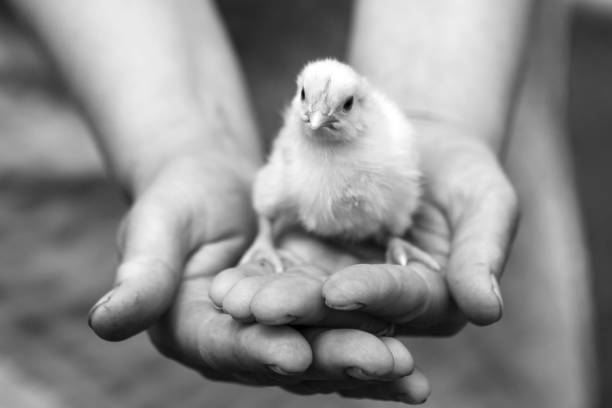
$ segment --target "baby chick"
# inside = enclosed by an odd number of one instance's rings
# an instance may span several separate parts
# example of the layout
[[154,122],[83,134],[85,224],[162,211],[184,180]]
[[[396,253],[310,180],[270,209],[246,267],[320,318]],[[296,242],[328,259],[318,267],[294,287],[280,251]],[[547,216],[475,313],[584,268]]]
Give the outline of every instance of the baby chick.
[[416,259],[436,270],[440,268],[432,257],[402,238],[412,224],[412,217],[418,206],[421,191],[420,182],[419,159],[412,126],[397,106],[347,65],[332,59],[326,59],[308,63],[297,78],[297,92],[284,115],[284,123],[275,142],[268,162],[257,174],[254,185],[253,197],[254,207],[258,215],[258,236],[240,262],[268,261],[276,272],[282,272],[283,264],[274,246],[274,236],[288,226],[299,224],[306,230],[321,236],[356,241],[373,238],[387,246],[387,262],[405,265],[411,259]]

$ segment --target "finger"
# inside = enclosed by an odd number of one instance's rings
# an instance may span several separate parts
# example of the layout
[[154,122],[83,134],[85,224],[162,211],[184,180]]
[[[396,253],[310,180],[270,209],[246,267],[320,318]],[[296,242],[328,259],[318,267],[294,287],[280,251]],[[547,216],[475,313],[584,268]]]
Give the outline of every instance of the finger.
[[431,388],[429,382],[422,372],[415,369],[411,374],[391,381],[383,382],[376,382],[328,380],[324,381],[320,380],[307,380],[294,384],[287,385],[283,387],[291,392],[304,395],[337,393],[349,398],[363,399],[363,398],[387,401],[396,401],[411,404],[421,404],[425,402],[431,393]]
[[247,277],[256,276],[261,276],[271,274],[267,268],[263,268],[260,264],[255,262],[243,264],[236,267],[227,269],[222,271],[215,276],[210,287],[209,296],[215,305],[220,308],[223,306],[223,302],[226,296],[233,286],[241,280]]
[[383,337],[379,339],[387,346],[393,357],[394,363],[393,369],[387,378],[393,379],[400,378],[411,374],[414,370],[414,359],[402,342],[396,338],[392,337]]
[[384,264],[378,265],[354,265],[337,272],[324,283],[322,291],[325,302],[331,308],[342,310],[362,310],[391,320],[397,323],[405,323],[413,321],[417,317],[432,324],[445,320],[453,307],[450,301],[446,285],[442,276],[417,262],[413,262],[405,266]]
[[302,270],[311,268],[301,268],[297,272],[295,268],[278,275],[276,279],[270,282],[255,294],[250,304],[250,308],[257,321],[268,325],[293,324],[299,321],[303,323],[322,318],[325,313],[320,294],[322,284],[321,280],[307,274]]
[[[243,278],[233,285],[224,297],[222,304],[222,310],[237,320],[243,322],[250,322],[255,321],[251,308],[251,302],[256,293],[271,281],[277,279],[278,274],[274,273],[257,276],[248,276]],[[280,321],[275,324],[285,324],[289,321]]]
[[311,377],[328,380],[348,380],[371,381],[388,379],[392,375],[395,365],[394,354],[381,339],[373,335],[359,330],[347,329],[310,329],[303,332],[311,347],[313,354],[313,361],[309,371]]
[[154,203],[144,201],[135,206],[126,220],[120,241],[121,261],[116,273],[115,287],[92,307],[89,317],[90,326],[102,338],[113,341],[125,339],[149,327],[167,309],[178,285],[183,255],[186,251],[183,223],[171,213],[168,209]]
[[431,388],[429,382],[422,372],[415,370],[412,374],[391,382],[366,385],[358,388],[345,389],[338,391],[342,395],[351,398],[363,398],[404,402],[410,404],[421,404],[425,402],[431,393]]
[[[244,278],[254,276],[275,275],[274,271],[266,264],[259,262],[249,262],[222,271],[215,276],[211,286],[209,295],[212,301],[221,309],[225,297],[235,284]],[[296,256],[284,250],[280,250],[279,253],[284,263],[290,263],[296,260]],[[322,271],[312,269],[313,276],[325,277],[326,273]]]
[[447,280],[451,293],[460,308],[472,322],[483,325],[492,323],[500,319],[503,311],[503,303],[498,284],[510,245],[515,233],[518,220],[518,207],[516,194],[500,169],[491,174],[492,179],[486,188],[479,189],[479,193],[462,202],[459,198],[450,204],[458,209],[450,212],[450,221],[455,232],[453,237],[447,275]]
[[302,335],[289,326],[273,327],[256,324],[243,324],[234,320],[228,315],[217,310],[209,300],[201,296],[209,288],[196,281],[190,281],[185,283],[172,308],[158,327],[151,332],[154,343],[166,354],[200,371],[211,378],[219,378],[220,373],[225,373],[233,378],[244,382],[264,384],[278,384],[284,377],[290,382],[292,377],[305,371],[311,365],[312,355],[310,347]]
[[[213,280],[210,291],[210,297],[217,306],[237,320],[247,322],[256,320],[264,324],[273,325],[287,324],[297,319],[287,308],[283,299],[287,298],[286,293],[281,293],[279,297],[274,291],[266,291],[265,307],[270,306],[276,311],[276,315],[264,312],[257,316],[257,306],[253,307],[253,300],[260,289],[268,287],[278,280],[285,282],[287,278],[301,282],[302,278],[318,282],[323,279],[324,274],[315,268],[304,268],[307,270],[298,272],[289,269],[283,274],[274,273],[259,263],[254,262],[241,265],[226,270],[217,275]],[[320,293],[311,297],[316,303],[320,303]],[[298,293],[297,296],[303,297],[305,293]],[[320,290],[320,283],[317,283],[317,290]],[[251,310],[255,309],[255,317]],[[259,295],[259,299],[264,298]]]
[[348,312],[332,310],[326,306],[321,295],[323,280],[314,267],[294,267],[281,274],[275,275],[275,279],[267,281],[265,285],[256,293],[250,304],[250,310],[255,320],[268,325],[290,324],[299,325],[314,325],[322,327],[356,328],[379,335],[388,334],[391,329],[390,324],[384,320],[361,312]]

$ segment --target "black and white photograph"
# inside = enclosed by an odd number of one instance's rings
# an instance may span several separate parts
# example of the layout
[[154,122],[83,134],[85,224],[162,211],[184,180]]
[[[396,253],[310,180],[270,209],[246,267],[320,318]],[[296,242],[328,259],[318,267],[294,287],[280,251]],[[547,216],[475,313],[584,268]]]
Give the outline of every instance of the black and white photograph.
[[389,408],[414,405],[433,408],[612,408],[612,37],[612,0],[5,0],[0,7],[0,408]]

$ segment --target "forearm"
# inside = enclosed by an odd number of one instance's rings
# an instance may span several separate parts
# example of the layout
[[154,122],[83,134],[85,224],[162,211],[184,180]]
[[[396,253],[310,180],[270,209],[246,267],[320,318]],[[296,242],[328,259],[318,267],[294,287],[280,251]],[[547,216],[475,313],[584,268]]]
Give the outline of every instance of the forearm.
[[37,33],[49,51],[93,127],[100,146],[114,175],[129,189],[136,190],[143,187],[155,171],[166,162],[187,155],[209,155],[220,149],[233,150],[235,155],[247,156],[243,160],[257,162],[260,156],[256,130],[249,110],[240,75],[227,41],[213,8],[207,3],[189,0],[175,1],[150,0],[86,2],[78,0],[16,0],[13,4]]
[[380,86],[408,112],[429,115],[432,120],[446,122],[482,139],[496,150],[500,150],[515,100],[518,79],[529,26],[530,2],[526,0],[499,2],[484,0],[461,1],[457,0],[434,0],[424,1],[390,0],[374,2],[361,0],[356,10],[351,51],[351,59],[358,69]]

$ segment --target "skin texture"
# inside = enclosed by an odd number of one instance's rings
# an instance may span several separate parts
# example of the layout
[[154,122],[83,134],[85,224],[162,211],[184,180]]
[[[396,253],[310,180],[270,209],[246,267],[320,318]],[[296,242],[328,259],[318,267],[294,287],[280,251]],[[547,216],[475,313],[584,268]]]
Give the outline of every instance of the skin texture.
[[[449,334],[459,330],[467,319],[479,324],[492,323],[501,317],[501,303],[495,278],[500,274],[516,222],[516,199],[496,157],[511,109],[513,82],[520,58],[520,32],[524,18],[525,2],[491,3],[483,0],[460,6],[458,1],[388,2],[375,13],[369,2],[358,3],[352,57],[357,68],[410,110],[423,111],[442,120],[418,124],[426,184],[425,202],[414,231],[415,240],[441,263],[445,274],[436,274],[414,263],[407,266],[353,265],[357,262],[375,262],[379,254],[343,249],[298,232],[286,237],[282,246],[301,256],[304,265],[281,277],[253,264],[230,270],[252,238],[255,224],[249,201],[251,177],[262,156],[237,67],[213,8],[207,2],[138,0],[126,3],[115,0],[89,4],[75,0],[14,0],[13,4],[38,34],[73,91],[77,103],[91,123],[112,174],[131,199],[131,207],[122,224],[118,242],[121,256],[115,287],[92,308],[90,323],[97,335],[109,340],[121,340],[148,328],[154,344],[164,354],[212,379],[254,384],[278,385],[299,393],[339,392],[349,397],[422,402],[430,392],[426,378],[413,368],[412,357],[402,343],[388,335],[388,322],[395,322],[400,333]],[[272,321],[279,316],[286,320],[287,309],[265,302],[296,293],[290,311],[299,327]],[[241,323],[219,309],[239,286],[243,287],[229,311],[239,320],[267,320],[268,325]],[[422,72],[439,72],[450,65],[457,67],[441,82],[438,77],[422,77]],[[392,27],[412,27],[410,37],[389,31]],[[447,36],[432,36],[428,27],[446,27]],[[470,99],[448,97],[450,86],[456,96],[471,95]],[[448,40],[465,38],[465,48]],[[383,72],[380,67],[395,66],[398,72]],[[406,57],[385,64],[390,55]],[[414,69],[413,60],[422,61],[420,69]],[[297,284],[309,289],[296,294]],[[494,50],[505,49],[503,60]],[[393,24],[393,18],[402,18],[402,24]],[[321,292],[329,307],[321,305]],[[406,24],[406,18],[422,18]]]
[[[472,1],[468,4],[459,0],[411,1],[388,0],[378,6],[362,0],[356,10],[350,53],[353,64],[373,82],[403,107],[409,116],[416,115],[426,120],[417,121],[417,129],[421,139],[422,163],[426,182],[422,226],[414,232],[418,240],[429,241],[436,236],[446,236],[449,243],[445,278],[452,298],[467,319],[477,324],[489,324],[500,318],[503,305],[497,283],[503,272],[503,268],[518,221],[518,207],[516,195],[501,167],[500,161],[507,141],[508,124],[516,102],[515,97],[530,27],[533,2],[526,0],[513,1],[502,6],[483,0]],[[400,27],[410,27],[412,35],[403,35]],[[423,242],[424,250],[431,252],[430,243]]]
[[416,0],[385,0],[376,4],[366,1],[359,1],[355,11],[349,54],[352,65],[401,106],[407,114],[425,118],[434,123],[446,124],[451,132],[465,134],[486,144],[499,154],[506,141],[507,125],[513,109],[527,41],[530,34],[531,15],[534,1],[520,0],[501,5],[483,0],[470,1],[468,5],[460,0],[436,0],[424,2]]
[[[351,60],[356,68],[403,107],[408,115],[413,115],[419,141],[425,183],[423,204],[412,232],[418,246],[435,257],[443,268],[444,290],[430,291],[429,307],[441,313],[435,317],[418,318],[409,310],[404,311],[414,320],[408,327],[399,327],[405,333],[451,334],[468,321],[481,325],[493,323],[502,317],[503,305],[498,283],[518,220],[517,197],[502,169],[497,155],[503,148],[507,122],[514,103],[514,90],[518,75],[530,11],[530,2],[520,1],[500,7],[487,1],[464,2],[443,0],[424,3],[420,2],[388,0],[380,3],[362,2],[357,6],[351,48]],[[357,274],[351,266],[333,274],[322,289],[329,306],[369,303],[364,299],[384,300],[398,286],[397,276],[380,288],[380,276],[390,269],[386,266],[363,266]],[[303,254],[304,262],[322,258],[309,256],[308,251],[299,248],[294,251]],[[347,267],[351,262],[369,260],[361,256],[340,265]],[[406,26],[411,27],[411,36],[403,31]],[[379,294],[372,294],[373,288],[379,288]],[[431,27],[436,27],[436,35],[432,35]],[[371,306],[363,310],[377,309]]]
[[[406,266],[384,265],[382,248],[351,248],[341,247],[302,232],[289,234],[280,245],[309,267],[294,267],[292,275],[265,272],[265,267],[253,264],[224,271],[212,282],[211,300],[237,318],[252,319],[270,324],[283,321],[288,316],[297,317],[293,324],[310,324],[312,314],[317,315],[321,292],[327,306],[337,310],[360,310],[393,322],[400,334],[451,334],[462,328],[467,319],[477,324],[489,324],[501,318],[503,306],[497,280],[505,260],[504,256],[512,239],[518,217],[516,196],[494,155],[489,149],[468,136],[452,138],[440,128],[430,129],[425,142],[421,142],[428,166],[424,167],[427,182],[423,204],[417,215],[412,234],[417,244],[433,256],[442,267],[444,274],[437,273],[418,263],[410,263]],[[295,273],[313,266],[326,278],[311,282],[317,289],[304,290],[304,276]],[[251,280],[249,292],[237,291],[240,280],[247,277]],[[258,270],[256,278],[252,276],[253,270]],[[505,220],[507,224],[500,224],[499,219]]]

